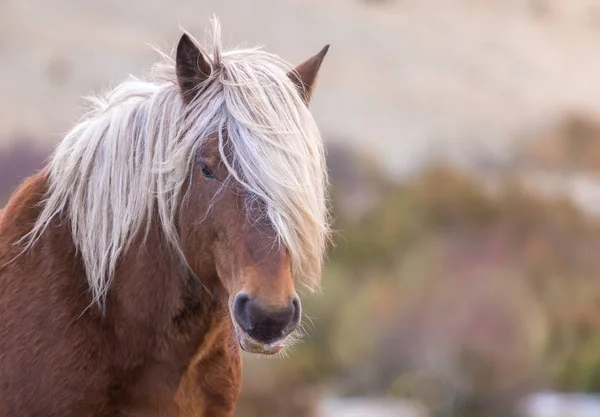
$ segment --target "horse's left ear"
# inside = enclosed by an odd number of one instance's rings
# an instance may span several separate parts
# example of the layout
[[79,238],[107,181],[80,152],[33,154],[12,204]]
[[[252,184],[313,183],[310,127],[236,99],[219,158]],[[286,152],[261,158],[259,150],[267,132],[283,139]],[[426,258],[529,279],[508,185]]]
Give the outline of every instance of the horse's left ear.
[[200,84],[210,77],[212,70],[210,63],[198,47],[186,33],[181,38],[177,47],[176,60],[176,73],[178,82],[184,101],[188,104],[194,97]]
[[299,65],[293,70],[288,73],[289,78],[296,84],[305,103],[308,105],[311,99],[315,86],[318,73],[324,58],[328,51],[330,45],[326,45],[320,52]]

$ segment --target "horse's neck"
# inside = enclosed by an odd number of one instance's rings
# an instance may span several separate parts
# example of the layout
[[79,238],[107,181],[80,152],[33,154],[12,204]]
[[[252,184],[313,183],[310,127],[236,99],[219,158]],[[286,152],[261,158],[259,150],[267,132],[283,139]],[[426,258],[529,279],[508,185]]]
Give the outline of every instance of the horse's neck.
[[[159,226],[151,227],[145,239],[135,239],[121,258],[109,291],[108,308],[115,305],[118,311],[114,314],[129,314],[133,317],[139,316],[140,312],[155,311],[157,316],[163,313],[167,315],[179,314],[186,307],[182,305],[182,299],[213,302],[214,298],[190,273],[177,253],[170,247]],[[20,246],[13,245],[31,230],[41,211],[41,203],[47,188],[47,174],[42,172],[25,180],[13,195],[0,215],[0,266],[17,255]],[[57,219],[43,232],[32,251],[23,257],[18,257],[15,262],[30,262],[33,258],[41,265],[45,263],[76,265],[83,275],[80,279],[86,279],[67,224]],[[201,277],[213,280],[214,276]]]
[[116,302],[121,313],[125,313],[129,317],[137,318],[141,314],[152,310],[152,316],[157,315],[150,320],[157,320],[162,317],[175,315],[171,308],[180,302],[185,293],[189,272],[180,258],[170,246],[167,240],[158,227],[151,227],[148,236],[136,238],[122,257],[116,270],[109,293],[114,295],[108,299],[109,304]]
[[[176,367],[185,366],[200,347],[210,349],[206,344],[210,334],[221,331],[227,323],[226,316],[226,298],[213,289],[207,289],[188,269],[175,251],[171,248],[159,227],[151,227],[148,236],[131,245],[118,267],[110,290],[107,307],[109,316],[117,328],[117,332],[125,337],[122,345],[132,342],[135,351],[138,347],[153,349],[149,351],[138,351],[142,355],[148,355],[161,362],[170,363]],[[151,333],[147,329],[155,329]]]
[[[226,321],[226,298],[213,289],[207,290],[187,269],[177,254],[172,250],[158,227],[152,227],[146,239],[136,239],[122,258],[108,293],[104,323],[113,328],[116,342],[128,352],[126,356],[160,357],[165,361],[181,366],[195,353],[207,334],[221,328]],[[0,277],[9,279],[16,288],[34,288],[28,297],[33,300],[51,293],[57,297],[50,304],[56,308],[66,306],[76,317],[80,314],[99,319],[98,312],[94,313],[94,307],[87,309],[92,301],[91,292],[84,290],[87,286],[85,270],[77,254],[68,225],[58,220],[52,223],[29,252],[15,258],[18,253],[16,242],[30,231],[40,213],[40,205],[47,187],[45,174],[38,174],[26,180],[9,201],[0,219]],[[214,277],[206,276],[207,281],[214,281]],[[87,293],[88,297],[81,297],[82,293]],[[159,345],[161,353],[156,353]],[[3,270],[3,264],[9,265]]]

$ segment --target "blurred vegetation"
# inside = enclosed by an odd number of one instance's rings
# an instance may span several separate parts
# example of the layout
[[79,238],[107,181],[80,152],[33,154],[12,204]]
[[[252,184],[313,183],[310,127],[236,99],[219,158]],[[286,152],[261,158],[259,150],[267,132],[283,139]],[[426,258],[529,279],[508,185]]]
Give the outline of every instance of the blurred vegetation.
[[600,120],[591,116],[575,114],[559,120],[556,126],[552,126],[548,131],[543,133],[541,138],[536,136],[534,140],[528,143],[523,149],[522,156],[527,165],[539,168],[566,171],[590,171],[595,172],[600,171]]
[[[283,361],[247,360],[245,387],[240,406],[239,416],[307,416],[319,395],[412,397],[426,404],[435,416],[513,416],[515,402],[533,390],[544,389],[584,392],[600,392],[600,255],[600,221],[585,216],[567,199],[538,197],[520,185],[517,177],[507,175],[498,179],[499,187],[492,192],[473,176],[453,167],[435,166],[399,184],[391,183],[349,154],[336,149],[332,156],[346,161],[333,163],[334,205],[337,233],[320,294],[304,297],[308,337]],[[581,129],[575,127],[558,141],[566,149],[580,143]],[[593,153],[571,153],[584,168],[595,169]],[[553,164],[572,166],[566,158]],[[599,134],[587,143],[597,147]],[[354,192],[364,199],[347,197]],[[273,408],[273,401],[281,401],[281,406]]]
[[[325,395],[415,398],[428,406],[434,416],[508,416],[515,401],[532,390],[550,388],[567,391],[600,392],[600,238],[600,221],[583,215],[568,199],[545,199],[525,190],[515,177],[503,176],[493,192],[470,174],[451,167],[435,166],[399,183],[387,180],[372,163],[344,149],[330,148],[328,159],[334,185],[332,199],[336,232],[320,294],[304,296],[306,339],[287,353],[288,359],[245,357],[244,390],[237,409],[239,417],[311,416],[314,406]],[[22,145],[0,154],[0,202],[22,178],[40,167],[46,153]],[[577,164],[548,157],[544,166],[576,166],[591,170],[599,166],[591,151],[573,152],[571,158],[577,158]],[[565,150],[583,133],[576,127],[573,134],[565,134],[557,142]],[[532,161],[541,156],[534,147],[523,154]],[[585,142],[596,147],[600,134]]]

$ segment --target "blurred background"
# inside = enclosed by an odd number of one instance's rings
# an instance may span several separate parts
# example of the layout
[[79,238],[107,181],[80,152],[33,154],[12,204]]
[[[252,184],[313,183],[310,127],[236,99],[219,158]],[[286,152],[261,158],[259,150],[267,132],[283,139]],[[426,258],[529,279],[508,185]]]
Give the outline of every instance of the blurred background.
[[0,0],[0,207],[17,184],[40,167],[62,135],[82,114],[84,95],[110,88],[131,74],[143,75],[157,57],[148,44],[169,50],[178,41],[181,25],[202,38],[212,12],[220,16],[226,45],[260,45],[297,64],[330,42],[332,46],[321,73],[312,108],[326,138],[336,232],[320,294],[304,296],[306,338],[282,359],[244,357],[244,386],[237,413],[238,417],[477,417],[496,416],[561,417],[600,416],[600,332],[600,2],[594,0],[200,0]]

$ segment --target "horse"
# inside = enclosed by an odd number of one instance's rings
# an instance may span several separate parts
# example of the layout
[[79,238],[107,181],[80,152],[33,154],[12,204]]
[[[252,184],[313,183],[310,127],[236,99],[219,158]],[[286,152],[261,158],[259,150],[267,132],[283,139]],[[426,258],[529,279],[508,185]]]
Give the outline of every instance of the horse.
[[105,94],[90,98],[91,108],[62,138],[43,169],[23,181],[11,197],[0,216],[0,416],[217,416],[232,416],[241,387],[241,359],[242,351],[273,356],[293,342],[302,313],[298,292],[317,289],[329,239],[328,181],[323,140],[309,107],[317,76],[329,46],[296,67],[260,48],[222,49],[219,24],[215,19],[212,33],[203,45],[184,30],[174,52],[161,54],[146,78],[130,77]]

